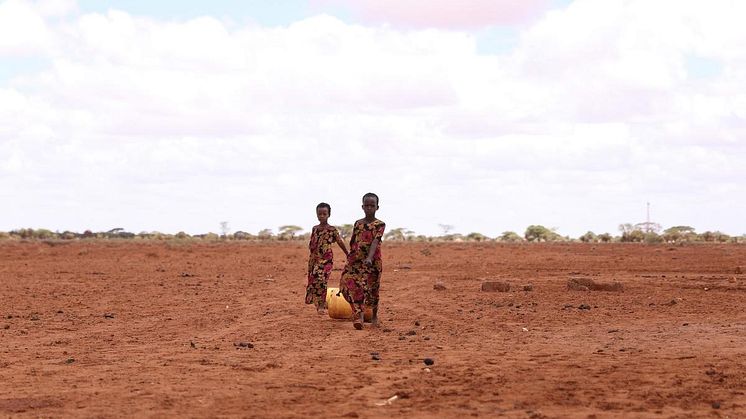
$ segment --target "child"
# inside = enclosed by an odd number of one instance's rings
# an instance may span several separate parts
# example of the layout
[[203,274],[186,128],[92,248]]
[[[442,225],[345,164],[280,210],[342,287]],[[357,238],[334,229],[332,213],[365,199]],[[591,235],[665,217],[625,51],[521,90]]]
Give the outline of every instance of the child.
[[371,324],[378,326],[378,310],[380,279],[382,271],[382,264],[380,244],[385,228],[385,223],[375,218],[376,212],[379,208],[379,200],[377,195],[373,193],[366,193],[362,200],[362,208],[366,217],[355,222],[350,242],[350,249],[340,283],[341,292],[352,307],[353,313],[353,326],[360,331],[363,327],[365,306],[371,306],[372,310]]
[[319,224],[313,227],[310,237],[309,247],[310,253],[308,265],[308,272],[307,287],[305,299],[306,304],[315,304],[318,313],[323,315],[326,305],[327,281],[333,267],[333,258],[332,245],[336,242],[342,249],[346,256],[348,251],[337,230],[334,226],[329,225],[327,221],[331,212],[331,208],[329,204],[322,202],[317,205],[316,212]]

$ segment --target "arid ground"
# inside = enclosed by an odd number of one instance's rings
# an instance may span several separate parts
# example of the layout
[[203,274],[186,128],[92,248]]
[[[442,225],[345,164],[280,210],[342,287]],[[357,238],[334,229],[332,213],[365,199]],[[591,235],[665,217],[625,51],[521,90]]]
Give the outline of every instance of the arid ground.
[[[317,417],[533,417],[746,417],[746,245],[539,244],[385,243],[380,327],[355,331],[350,322],[329,319],[303,303],[307,254],[305,242],[197,243],[119,241],[0,243],[0,417]],[[482,292],[483,281],[501,281],[511,286],[507,292]],[[344,258],[339,250],[331,284],[336,284]]]

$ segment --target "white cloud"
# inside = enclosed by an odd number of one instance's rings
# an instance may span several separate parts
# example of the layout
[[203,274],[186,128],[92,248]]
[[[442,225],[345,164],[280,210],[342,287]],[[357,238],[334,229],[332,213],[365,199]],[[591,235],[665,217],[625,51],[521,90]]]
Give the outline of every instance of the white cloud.
[[6,0],[0,4],[0,59],[7,57],[26,56],[45,52],[52,45],[51,34],[44,19],[34,8],[32,4],[22,0]]
[[[474,33],[430,29],[404,31],[386,27],[367,27],[320,14],[281,28],[239,27],[211,17],[167,22],[117,11],[77,15],[73,3],[34,3],[8,0],[0,4],[0,35],[5,29],[1,22],[27,22],[12,42],[0,36],[0,57],[24,54],[48,59],[50,68],[20,75],[0,86],[0,188],[18,204],[5,214],[0,230],[29,226],[79,230],[124,227],[132,230],[217,231],[219,221],[228,220],[234,230],[255,231],[288,223],[311,225],[316,202],[329,200],[335,208],[333,222],[340,224],[359,218],[359,197],[370,189],[382,195],[381,217],[392,227],[402,226],[427,234],[439,233],[438,223],[454,224],[459,232],[480,231],[491,236],[539,222],[574,236],[589,230],[614,232],[618,223],[640,221],[645,201],[652,201],[662,224],[713,225],[692,195],[708,201],[707,209],[719,214],[719,229],[738,234],[746,232],[737,214],[746,207],[743,179],[746,175],[746,96],[743,47],[746,33],[732,16],[740,4],[725,2],[705,7],[698,2],[684,2],[674,9],[664,2],[580,0],[526,28],[515,51],[495,56],[478,55]],[[707,78],[688,78],[687,59],[692,53],[722,63],[722,72]],[[727,203],[729,210],[716,208],[718,202]]]

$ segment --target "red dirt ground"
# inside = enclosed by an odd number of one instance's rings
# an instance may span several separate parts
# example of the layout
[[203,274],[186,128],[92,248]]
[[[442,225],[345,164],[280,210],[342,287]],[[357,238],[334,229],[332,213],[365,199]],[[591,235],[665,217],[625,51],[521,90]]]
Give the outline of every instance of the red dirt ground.
[[[64,243],[0,243],[0,416],[41,417],[183,416],[204,417],[498,417],[746,417],[746,263],[746,245],[653,246],[614,244],[385,244],[380,329],[354,330],[351,323],[317,315],[313,307],[303,304],[307,251],[304,243],[242,243],[188,244],[152,242],[80,242]],[[622,282],[623,292],[568,290],[570,278],[601,283]],[[509,292],[484,292],[479,289],[483,280],[500,280],[512,285]],[[339,250],[332,283],[336,285],[343,262]],[[435,282],[443,282],[446,290],[434,290]],[[427,370],[424,358],[435,360]]]

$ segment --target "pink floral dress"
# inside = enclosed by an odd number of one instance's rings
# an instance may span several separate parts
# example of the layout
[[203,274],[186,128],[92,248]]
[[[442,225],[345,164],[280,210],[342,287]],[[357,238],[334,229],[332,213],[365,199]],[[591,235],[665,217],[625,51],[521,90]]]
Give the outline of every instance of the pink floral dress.
[[[350,250],[341,280],[341,288],[346,300],[351,304],[353,311],[353,316],[357,316],[364,311],[366,305],[375,309],[378,307],[379,299],[380,280],[382,271],[381,242],[385,229],[385,223],[377,219],[368,223],[363,219],[357,221],[354,226],[350,242]],[[374,239],[379,239],[379,244],[374,253],[372,266],[366,266],[364,262]]]
[[313,227],[310,237],[309,247],[310,253],[308,264],[308,272],[306,293],[305,300],[305,304],[314,304],[318,308],[324,308],[326,305],[326,296],[328,279],[333,267],[333,256],[332,245],[338,241],[340,236],[338,230],[334,227],[330,225],[325,227],[321,227],[317,226]]

